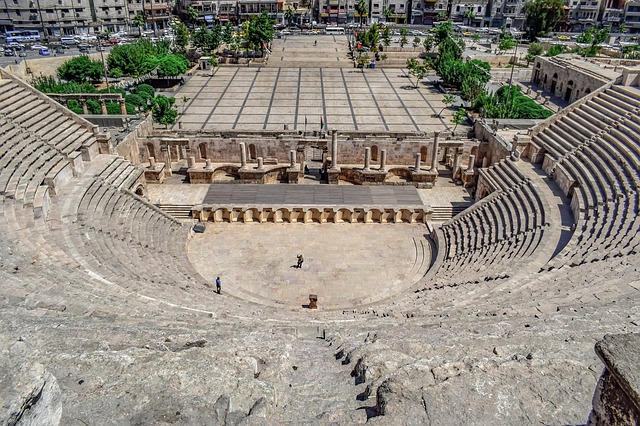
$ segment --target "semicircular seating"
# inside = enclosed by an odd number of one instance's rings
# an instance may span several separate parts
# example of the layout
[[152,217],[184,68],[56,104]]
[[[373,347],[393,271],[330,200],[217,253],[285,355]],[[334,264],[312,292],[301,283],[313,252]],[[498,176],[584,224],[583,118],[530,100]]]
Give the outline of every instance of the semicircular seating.
[[560,254],[549,263],[549,267],[558,267],[566,264],[573,265],[599,260],[612,256],[620,256],[634,252],[638,249],[640,228],[638,199],[640,151],[636,141],[640,139],[640,92],[638,88],[614,85],[600,92],[595,92],[590,98],[576,106],[561,118],[539,132],[533,134],[532,140],[545,150],[547,169],[559,184],[572,199],[572,205],[576,219],[575,232],[570,242]]
[[534,255],[544,235],[544,231],[548,224],[548,208],[529,179],[525,177],[515,164],[508,159],[486,169],[481,169],[482,177],[494,191],[471,207],[445,223],[436,232],[438,237],[441,262],[434,278],[436,287],[508,276],[515,262]]

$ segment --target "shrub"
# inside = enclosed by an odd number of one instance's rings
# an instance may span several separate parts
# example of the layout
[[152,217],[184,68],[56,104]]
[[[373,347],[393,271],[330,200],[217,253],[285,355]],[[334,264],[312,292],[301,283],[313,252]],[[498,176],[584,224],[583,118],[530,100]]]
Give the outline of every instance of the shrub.
[[71,99],[67,101],[67,108],[73,112],[80,115],[84,113],[81,105],[80,102],[74,99]]

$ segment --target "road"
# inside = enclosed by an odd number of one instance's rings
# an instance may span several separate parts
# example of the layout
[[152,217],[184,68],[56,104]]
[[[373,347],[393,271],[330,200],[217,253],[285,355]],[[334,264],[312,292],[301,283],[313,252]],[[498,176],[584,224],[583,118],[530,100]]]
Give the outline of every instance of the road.
[[[38,50],[30,50],[28,45],[25,46],[26,57],[12,56],[0,56],[0,67],[4,67],[10,64],[14,64],[19,63],[24,60],[47,58],[49,56],[40,56]],[[57,56],[68,57],[70,58],[81,55],[77,47],[73,46],[68,49],[65,49],[63,54],[54,54],[53,50],[55,46],[51,45],[49,46],[51,53],[50,57]],[[105,47],[104,53],[105,61],[111,47]],[[100,53],[93,47],[89,49],[89,54]]]

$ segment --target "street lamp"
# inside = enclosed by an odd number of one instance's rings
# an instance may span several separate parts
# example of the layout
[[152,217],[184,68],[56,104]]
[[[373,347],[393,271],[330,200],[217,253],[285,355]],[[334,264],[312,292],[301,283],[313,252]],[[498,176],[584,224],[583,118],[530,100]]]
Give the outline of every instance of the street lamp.
[[512,65],[510,75],[506,100],[507,113],[509,111],[511,92],[512,80],[514,71],[515,63],[517,59],[517,50],[520,39],[516,39],[516,44],[514,52],[512,61]]

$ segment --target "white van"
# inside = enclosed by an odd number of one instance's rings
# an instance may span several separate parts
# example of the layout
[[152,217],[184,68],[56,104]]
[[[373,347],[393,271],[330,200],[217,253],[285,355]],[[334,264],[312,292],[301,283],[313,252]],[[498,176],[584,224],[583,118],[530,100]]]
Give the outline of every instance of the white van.
[[73,45],[77,44],[77,41],[75,37],[69,36],[64,36],[66,37],[61,37],[60,42],[64,45]]

